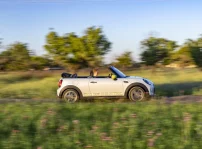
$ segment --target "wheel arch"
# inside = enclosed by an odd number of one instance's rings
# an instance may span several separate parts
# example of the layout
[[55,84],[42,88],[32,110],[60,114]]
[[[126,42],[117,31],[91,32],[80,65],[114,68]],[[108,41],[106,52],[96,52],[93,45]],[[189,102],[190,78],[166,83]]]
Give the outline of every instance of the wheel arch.
[[135,87],[136,86],[141,87],[145,92],[149,92],[148,89],[144,84],[140,83],[133,83],[127,87],[125,91],[124,96],[126,98],[128,98],[128,94],[131,88]]
[[59,98],[63,98],[62,97],[64,93],[67,89],[75,89],[73,90],[77,91],[78,94],[80,99],[84,98],[83,97],[83,95],[80,89],[77,87],[73,85],[70,85],[63,87],[61,91],[60,90]]

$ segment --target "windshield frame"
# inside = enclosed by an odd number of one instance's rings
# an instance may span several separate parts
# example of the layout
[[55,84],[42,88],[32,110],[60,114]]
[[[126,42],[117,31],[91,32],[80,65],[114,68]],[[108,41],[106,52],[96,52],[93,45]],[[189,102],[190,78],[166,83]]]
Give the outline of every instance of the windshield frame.
[[114,66],[110,66],[109,68],[117,77],[118,78],[126,78],[127,76],[121,71],[115,67]]

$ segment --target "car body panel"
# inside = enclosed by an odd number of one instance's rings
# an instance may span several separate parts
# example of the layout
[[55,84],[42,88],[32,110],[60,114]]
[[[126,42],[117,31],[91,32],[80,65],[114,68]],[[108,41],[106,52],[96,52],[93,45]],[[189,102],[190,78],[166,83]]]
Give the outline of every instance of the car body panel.
[[99,97],[111,96],[109,97],[116,96],[124,96],[126,97],[131,87],[135,86],[139,86],[143,88],[148,95],[153,96],[155,93],[155,88],[153,82],[147,79],[142,77],[132,76],[127,76],[121,72],[121,71],[116,68],[110,65],[109,69],[113,74],[117,76],[117,77],[114,81],[113,79],[108,77],[109,76],[97,77],[93,78],[87,76],[79,78],[80,77],[74,78],[60,78],[63,80],[62,85],[58,88],[57,93],[58,97],[62,97],[63,91],[67,88],[72,87],[76,90],[80,90],[77,92],[81,92],[83,98],[84,97],[96,97],[101,96]]
[[91,78],[64,78],[66,79],[62,78],[60,78],[64,80],[63,81],[62,86],[58,89],[57,94],[59,96],[62,89],[63,88],[69,86],[74,86],[78,88],[79,88],[83,95],[84,96],[86,96],[90,94],[89,85],[89,79]]
[[89,86],[91,94],[90,96],[123,96],[124,94],[123,81],[121,79],[113,80],[110,78],[91,78],[89,82]]

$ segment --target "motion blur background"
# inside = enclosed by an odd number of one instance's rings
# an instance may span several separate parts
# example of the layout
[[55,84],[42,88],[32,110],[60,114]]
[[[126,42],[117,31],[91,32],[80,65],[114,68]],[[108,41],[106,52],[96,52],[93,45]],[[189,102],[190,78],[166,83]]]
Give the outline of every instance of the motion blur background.
[[[68,0],[69,1],[61,0],[57,1],[35,0],[30,1],[22,0],[2,0],[0,3],[0,60],[1,86],[0,97],[5,98],[55,98],[56,82],[60,77],[60,73],[64,71],[71,73],[78,73],[78,75],[89,75],[90,68],[99,67],[100,74],[104,74],[108,75],[108,71],[103,69],[109,65],[113,65],[121,69],[128,75],[139,75],[153,80],[157,87],[157,95],[162,96],[171,96],[185,94],[185,95],[200,94],[201,90],[202,48],[202,38],[201,33],[202,19],[200,6],[202,2],[198,0],[193,1],[183,0],[145,0],[141,1],[137,0],[132,1],[110,0],[92,1],[80,0],[76,1]],[[44,83],[45,87],[48,83],[50,88],[41,87]],[[31,81],[36,84],[32,85]],[[158,83],[160,87],[158,91]]]
[[[0,128],[0,148],[35,148],[39,149],[50,148],[156,148],[202,148],[201,138],[202,134],[202,112],[201,108],[202,94],[202,11],[201,7],[202,1],[197,0],[106,0],[14,0],[0,0]],[[72,105],[58,102],[56,95],[57,83],[62,72],[76,73],[80,75],[88,75],[92,68],[98,67],[100,75],[108,75],[108,65],[115,65],[127,75],[140,76],[150,79],[154,82],[156,89],[156,97],[150,101],[132,104],[124,103],[122,99],[115,100],[105,99],[95,99],[93,103],[86,101]]]

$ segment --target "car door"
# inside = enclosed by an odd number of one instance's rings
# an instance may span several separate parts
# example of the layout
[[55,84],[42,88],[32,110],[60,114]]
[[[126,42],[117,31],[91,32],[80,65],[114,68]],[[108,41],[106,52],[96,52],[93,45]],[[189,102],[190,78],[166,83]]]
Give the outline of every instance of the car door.
[[117,80],[114,80],[110,78],[90,78],[89,81],[89,85],[90,91],[92,96],[122,96],[124,95],[123,82],[122,78],[118,78]]
[[89,78],[76,78],[74,79],[73,77],[72,81],[72,85],[76,86],[78,89],[79,87],[79,90],[83,93],[81,94],[85,97],[87,96],[91,96],[91,95],[89,87]]

